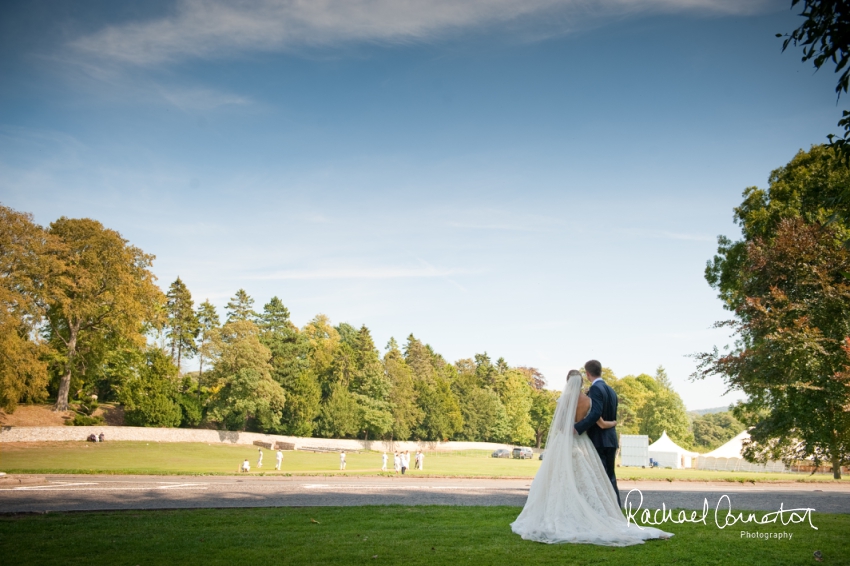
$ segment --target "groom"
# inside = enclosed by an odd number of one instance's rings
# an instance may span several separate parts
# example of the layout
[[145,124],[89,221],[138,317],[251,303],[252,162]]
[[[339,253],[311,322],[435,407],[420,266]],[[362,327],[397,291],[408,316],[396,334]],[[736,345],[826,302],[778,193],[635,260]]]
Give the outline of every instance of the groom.
[[591,385],[587,393],[591,400],[592,406],[586,417],[574,425],[576,432],[580,434],[586,431],[600,457],[604,468],[611,482],[620,505],[620,497],[615,474],[615,459],[618,446],[616,427],[601,429],[596,423],[601,416],[604,420],[616,420],[617,415],[618,399],[616,393],[601,379],[602,367],[599,361],[592,360],[585,363],[586,376]]

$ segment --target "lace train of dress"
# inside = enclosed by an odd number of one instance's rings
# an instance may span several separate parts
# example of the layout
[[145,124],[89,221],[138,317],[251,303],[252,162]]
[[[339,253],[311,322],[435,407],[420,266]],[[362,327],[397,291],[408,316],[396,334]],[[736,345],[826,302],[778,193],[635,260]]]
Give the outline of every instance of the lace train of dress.
[[673,535],[660,530],[629,523],[618,506],[615,493],[593,444],[586,434],[575,435],[573,431],[574,416],[580,385],[580,378],[570,378],[567,382],[564,392],[559,400],[548,438],[545,458],[532,483],[526,504],[517,519],[511,525],[512,530],[524,539],[547,543],[581,543],[610,546],[624,546],[640,544],[649,539],[666,538]]

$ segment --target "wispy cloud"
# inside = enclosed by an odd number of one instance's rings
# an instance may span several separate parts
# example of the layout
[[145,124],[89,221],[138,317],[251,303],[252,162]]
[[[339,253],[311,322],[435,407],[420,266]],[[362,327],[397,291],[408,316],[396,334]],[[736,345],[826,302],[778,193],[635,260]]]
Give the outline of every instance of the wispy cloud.
[[227,106],[245,106],[253,103],[248,97],[206,88],[173,89],[160,87],[158,93],[169,103],[183,111],[189,113],[210,111]]
[[716,242],[716,237],[700,234],[696,234],[680,233],[664,231],[658,231],[650,233],[656,237],[668,239],[697,241],[704,242]]
[[409,278],[442,278],[469,272],[465,270],[451,269],[441,269],[426,265],[419,267],[350,267],[315,269],[284,270],[265,274],[256,275],[249,278],[260,280],[320,280],[343,279],[386,279]]
[[532,232],[537,232],[541,229],[533,226],[524,225],[519,223],[514,224],[510,223],[494,223],[490,224],[486,223],[479,223],[449,222],[448,226],[459,228],[475,230],[511,231]]
[[618,232],[631,237],[661,239],[676,240],[702,242],[716,242],[716,237],[704,234],[680,232],[669,231],[665,230],[625,229]]
[[[523,213],[512,210],[493,208],[482,208],[464,211],[459,219],[446,221],[445,225],[454,228],[469,230],[518,232],[544,232],[560,226],[561,221],[556,218],[544,215]],[[446,214],[458,214],[454,211],[447,211]]]
[[193,58],[208,58],[248,51],[271,51],[306,46],[321,46],[353,41],[399,43],[431,40],[454,32],[495,24],[515,23],[538,17],[557,27],[556,33],[568,32],[593,19],[651,12],[669,13],[680,12],[719,14],[745,14],[760,11],[770,4],[769,0],[432,0],[250,0],[238,2],[223,0],[180,0],[169,15],[158,19],[109,26],[72,42],[72,47],[80,52],[119,63],[147,66]]

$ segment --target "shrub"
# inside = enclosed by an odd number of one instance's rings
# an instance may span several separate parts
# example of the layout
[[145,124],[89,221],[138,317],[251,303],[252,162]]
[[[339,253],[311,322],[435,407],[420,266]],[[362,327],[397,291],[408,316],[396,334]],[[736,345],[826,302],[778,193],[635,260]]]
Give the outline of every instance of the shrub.
[[66,424],[73,426],[94,426],[103,424],[106,422],[102,416],[91,416],[83,414],[78,413],[74,415],[74,419]]

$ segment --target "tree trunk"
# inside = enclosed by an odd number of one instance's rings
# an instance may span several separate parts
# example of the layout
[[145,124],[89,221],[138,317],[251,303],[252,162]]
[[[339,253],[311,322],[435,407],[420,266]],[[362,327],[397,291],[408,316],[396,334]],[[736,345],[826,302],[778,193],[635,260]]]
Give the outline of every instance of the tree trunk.
[[74,357],[76,353],[76,346],[78,327],[71,326],[70,331],[70,337],[67,344],[68,349],[68,353],[65,371],[60,380],[60,384],[56,403],[54,407],[54,411],[65,411],[69,410],[69,402],[68,404],[71,377]]
[[180,371],[182,352],[182,344],[179,344],[177,350],[177,358],[178,378],[180,375]]
[[201,387],[203,371],[203,355],[201,355],[200,358],[200,364],[197,382],[198,392],[198,398],[200,401],[201,397]]
[[834,479],[839,480],[841,479],[841,472],[840,459],[837,454],[833,453],[831,456],[832,463],[833,475]]

